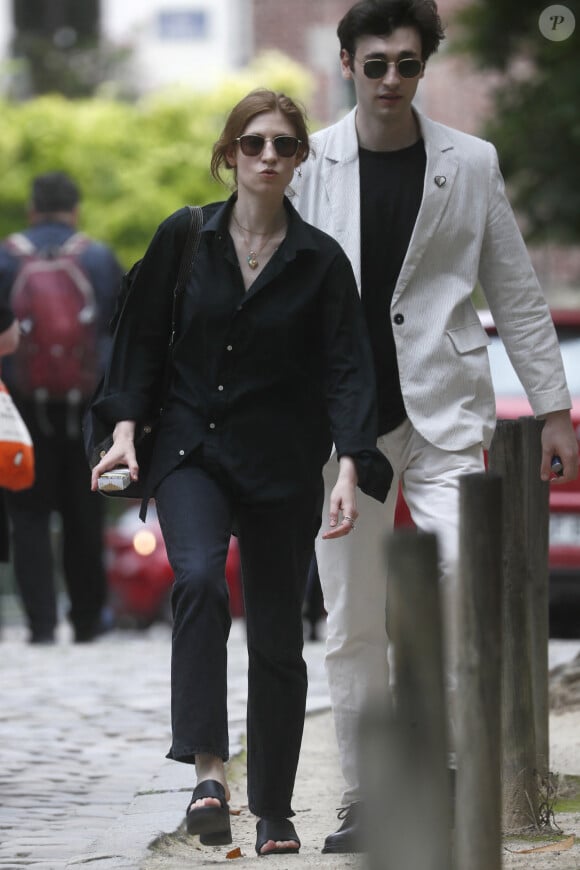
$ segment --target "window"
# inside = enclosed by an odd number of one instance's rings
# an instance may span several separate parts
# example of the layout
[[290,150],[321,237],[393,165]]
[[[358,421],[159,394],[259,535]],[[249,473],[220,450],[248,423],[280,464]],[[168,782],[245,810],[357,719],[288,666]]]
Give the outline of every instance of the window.
[[158,35],[161,40],[170,40],[189,41],[206,39],[208,34],[208,13],[203,10],[166,10],[158,13]]

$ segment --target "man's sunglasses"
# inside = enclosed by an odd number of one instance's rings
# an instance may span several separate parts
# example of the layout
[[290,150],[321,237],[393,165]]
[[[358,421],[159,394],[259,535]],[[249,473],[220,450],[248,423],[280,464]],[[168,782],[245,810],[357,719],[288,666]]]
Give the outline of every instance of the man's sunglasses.
[[364,75],[370,79],[379,79],[384,77],[387,72],[390,63],[394,63],[400,76],[404,78],[415,78],[420,74],[423,68],[423,62],[416,58],[404,58],[391,62],[381,58],[372,58],[362,62]]
[[290,158],[295,156],[302,141],[293,136],[281,135],[272,138],[264,136],[260,134],[245,134],[233,140],[239,144],[241,150],[244,155],[250,157],[255,157],[261,154],[267,141],[272,142],[276,152],[279,157]]

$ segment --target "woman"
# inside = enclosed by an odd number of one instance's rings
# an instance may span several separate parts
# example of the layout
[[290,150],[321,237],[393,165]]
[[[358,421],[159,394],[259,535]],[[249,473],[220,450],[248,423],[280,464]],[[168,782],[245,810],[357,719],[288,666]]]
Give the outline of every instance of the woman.
[[[258,817],[256,853],[298,852],[300,841],[291,821],[291,801],[304,723],[307,677],[303,657],[302,600],[315,537],[321,524],[322,467],[336,443],[338,474],[327,536],[331,538],[351,533],[356,517],[355,485],[384,501],[391,481],[391,468],[375,447],[376,428],[372,364],[353,274],[347,258],[334,240],[303,222],[285,196],[285,190],[309,150],[304,115],[288,97],[265,90],[252,91],[233,108],[213,152],[211,168],[216,179],[231,171],[236,190],[228,201],[205,206],[200,245],[183,299],[172,363],[172,379],[145,487],[153,495],[174,574],[172,665],[172,759],[196,765],[197,784],[187,811],[187,829],[207,845],[232,842],[224,761],[228,760],[226,646],[231,623],[224,569],[231,529],[238,535],[242,568],[249,658],[247,741],[249,808]],[[127,465],[134,480],[139,474],[133,443],[135,422],[147,418],[150,399],[160,381],[171,319],[171,297],[190,216],[184,208],[162,223],[148,248],[118,329],[106,381],[106,395],[93,410],[114,428],[114,445],[93,471],[92,486],[96,490],[99,475],[119,465]]]

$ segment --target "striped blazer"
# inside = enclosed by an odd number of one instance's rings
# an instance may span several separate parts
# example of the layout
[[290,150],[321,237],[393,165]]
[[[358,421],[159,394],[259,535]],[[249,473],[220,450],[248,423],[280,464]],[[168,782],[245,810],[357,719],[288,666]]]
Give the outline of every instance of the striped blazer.
[[[471,299],[474,289],[479,283],[515,369],[524,386],[535,415],[572,407],[552,319],[505,191],[495,148],[489,143],[430,120],[416,111],[426,150],[426,166],[423,196],[408,249],[393,295],[390,312],[393,328],[403,397],[410,421],[426,440],[443,449],[460,450],[480,443],[488,447],[495,427],[495,404],[487,351],[488,338]],[[304,218],[336,238],[350,257],[360,291],[360,190],[355,108],[342,121],[311,136],[313,151],[292,183],[292,202]]]

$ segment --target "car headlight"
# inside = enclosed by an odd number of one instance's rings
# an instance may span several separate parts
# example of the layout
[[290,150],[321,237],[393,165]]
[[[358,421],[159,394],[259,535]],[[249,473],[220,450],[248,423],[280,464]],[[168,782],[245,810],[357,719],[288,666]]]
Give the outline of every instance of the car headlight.
[[140,530],[133,536],[133,546],[136,553],[142,556],[149,556],[154,552],[157,546],[157,541],[153,532],[149,530],[146,529]]

